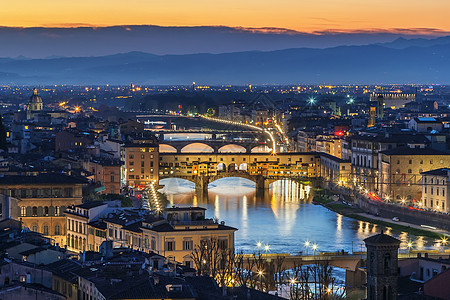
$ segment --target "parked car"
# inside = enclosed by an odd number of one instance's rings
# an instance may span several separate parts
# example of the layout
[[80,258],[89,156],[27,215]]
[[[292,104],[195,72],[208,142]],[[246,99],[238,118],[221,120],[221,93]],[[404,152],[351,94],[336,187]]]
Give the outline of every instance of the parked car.
[[399,218],[397,217],[393,217],[392,220],[396,222],[400,221],[399,220]]

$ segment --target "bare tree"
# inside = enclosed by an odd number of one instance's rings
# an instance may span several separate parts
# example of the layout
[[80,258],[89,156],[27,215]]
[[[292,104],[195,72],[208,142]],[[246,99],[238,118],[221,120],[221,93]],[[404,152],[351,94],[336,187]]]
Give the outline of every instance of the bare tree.
[[217,239],[210,239],[203,242],[192,250],[191,257],[198,274],[202,276],[210,276],[214,278],[220,286],[224,287],[229,286],[243,286],[258,289],[262,291],[267,291],[282,285],[288,285],[290,288],[290,300],[331,300],[344,299],[346,295],[345,287],[337,281],[333,274],[333,267],[326,261],[318,261],[311,265],[295,265],[291,270],[286,270],[284,263],[284,257],[280,256],[274,257],[269,257],[260,253],[254,253],[250,255],[246,255],[241,252],[236,254],[233,249],[224,249]]

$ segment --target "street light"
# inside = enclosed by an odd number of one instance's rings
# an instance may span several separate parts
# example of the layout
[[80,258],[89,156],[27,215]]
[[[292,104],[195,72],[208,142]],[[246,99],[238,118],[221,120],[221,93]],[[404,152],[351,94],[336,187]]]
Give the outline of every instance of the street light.
[[313,244],[312,247],[314,251],[313,254],[314,252],[314,257],[315,255],[315,251],[316,251],[318,247],[317,244]]
[[448,239],[445,237],[444,236],[441,240],[442,248],[443,246],[443,251],[445,254],[445,246],[448,242]]
[[309,241],[305,241],[304,246],[305,244],[306,250],[306,254],[308,257],[308,249],[310,245],[310,242]]
[[265,245],[264,248],[264,249],[267,255],[268,250],[269,252],[270,246],[269,245]]
[[413,244],[410,240],[407,245],[407,246],[409,250],[409,255],[410,257],[411,249],[413,246]]
[[262,284],[262,279],[263,271],[259,270],[258,273],[258,274],[260,278],[260,290],[263,291]]

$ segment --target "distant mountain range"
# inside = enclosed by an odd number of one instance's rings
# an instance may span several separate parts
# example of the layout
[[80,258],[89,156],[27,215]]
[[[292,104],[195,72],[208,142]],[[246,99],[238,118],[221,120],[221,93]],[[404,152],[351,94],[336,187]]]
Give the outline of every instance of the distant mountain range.
[[[126,51],[122,54],[76,57],[61,57],[60,52],[56,51],[48,58],[32,59],[16,56],[28,54],[17,51],[14,58],[0,58],[0,84],[36,85],[45,84],[81,84],[86,85],[109,84],[128,84],[132,82],[136,84],[158,85],[167,84],[190,84],[194,81],[200,84],[237,84],[348,84],[429,83],[450,84],[450,36],[434,38],[401,38],[364,45],[349,45],[333,47],[309,47],[264,51],[234,51],[216,54],[206,53],[191,54],[159,55],[136,51]],[[77,35],[73,35],[78,44],[68,43],[65,47],[75,47],[77,52],[89,49],[90,53],[95,52],[96,42],[80,42]],[[296,32],[269,33],[269,39],[280,38],[279,44],[272,40],[270,47],[287,47],[283,42]],[[26,45],[27,49],[38,52],[49,46],[36,38],[42,33],[40,28],[34,39]],[[122,40],[120,36],[112,35],[116,41],[117,46],[111,47],[110,52],[117,51],[128,40]],[[193,52],[195,48],[188,37],[183,35],[184,28],[180,30],[178,43],[191,43]],[[324,39],[322,43],[344,42],[345,38],[332,36],[329,40]],[[23,38],[19,36],[14,43],[11,39],[6,48],[14,46],[17,50]],[[6,44],[2,42],[4,30],[0,27],[0,52],[4,50]],[[219,49],[215,43],[220,43],[216,37],[209,41],[210,46]],[[59,36],[64,40],[70,39],[70,35],[64,30]],[[248,31],[244,30],[241,42],[249,47],[245,37]],[[142,28],[138,27],[130,31],[138,31]],[[164,37],[173,41],[175,37]],[[119,31],[127,29],[117,27]],[[86,29],[90,34],[93,29]],[[139,40],[139,33],[134,37]],[[228,31],[224,28],[214,29]]]
[[399,29],[390,31],[374,30],[369,31],[337,32],[332,31],[309,33],[277,28],[242,28],[218,26],[184,27],[168,27],[143,25],[141,26],[85,27],[69,28],[52,28],[38,27],[32,28],[0,27],[0,57],[41,58],[92,56],[101,56],[136,51],[161,55],[170,54],[221,53],[252,51],[270,51],[294,48],[324,48],[340,46],[361,45],[392,42],[399,38],[412,39],[431,39],[447,33],[430,29],[404,30]]

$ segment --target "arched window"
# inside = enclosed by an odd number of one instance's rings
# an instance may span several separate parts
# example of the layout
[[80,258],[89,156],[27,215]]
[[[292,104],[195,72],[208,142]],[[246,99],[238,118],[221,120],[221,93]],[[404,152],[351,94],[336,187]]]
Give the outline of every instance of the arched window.
[[38,232],[38,226],[37,225],[33,225],[32,227],[32,231],[34,232]]
[[26,216],[26,208],[27,207],[23,206],[21,208],[21,216]]
[[410,169],[408,169],[408,173],[411,174],[412,172],[412,170]]
[[48,206],[45,206],[44,209],[44,216],[48,216],[49,214],[49,210]]
[[60,235],[61,234],[60,230],[60,226],[58,225],[56,225],[54,229],[54,234],[56,235]]
[[59,216],[60,212],[60,210],[58,206],[55,206],[55,215],[58,216]]
[[388,253],[387,252],[384,256],[384,271],[385,275],[390,275],[391,271],[391,255]]
[[43,234],[45,235],[49,235],[49,226],[48,225],[44,225],[43,228]]
[[35,206],[33,206],[32,211],[32,216],[37,216],[37,207]]

